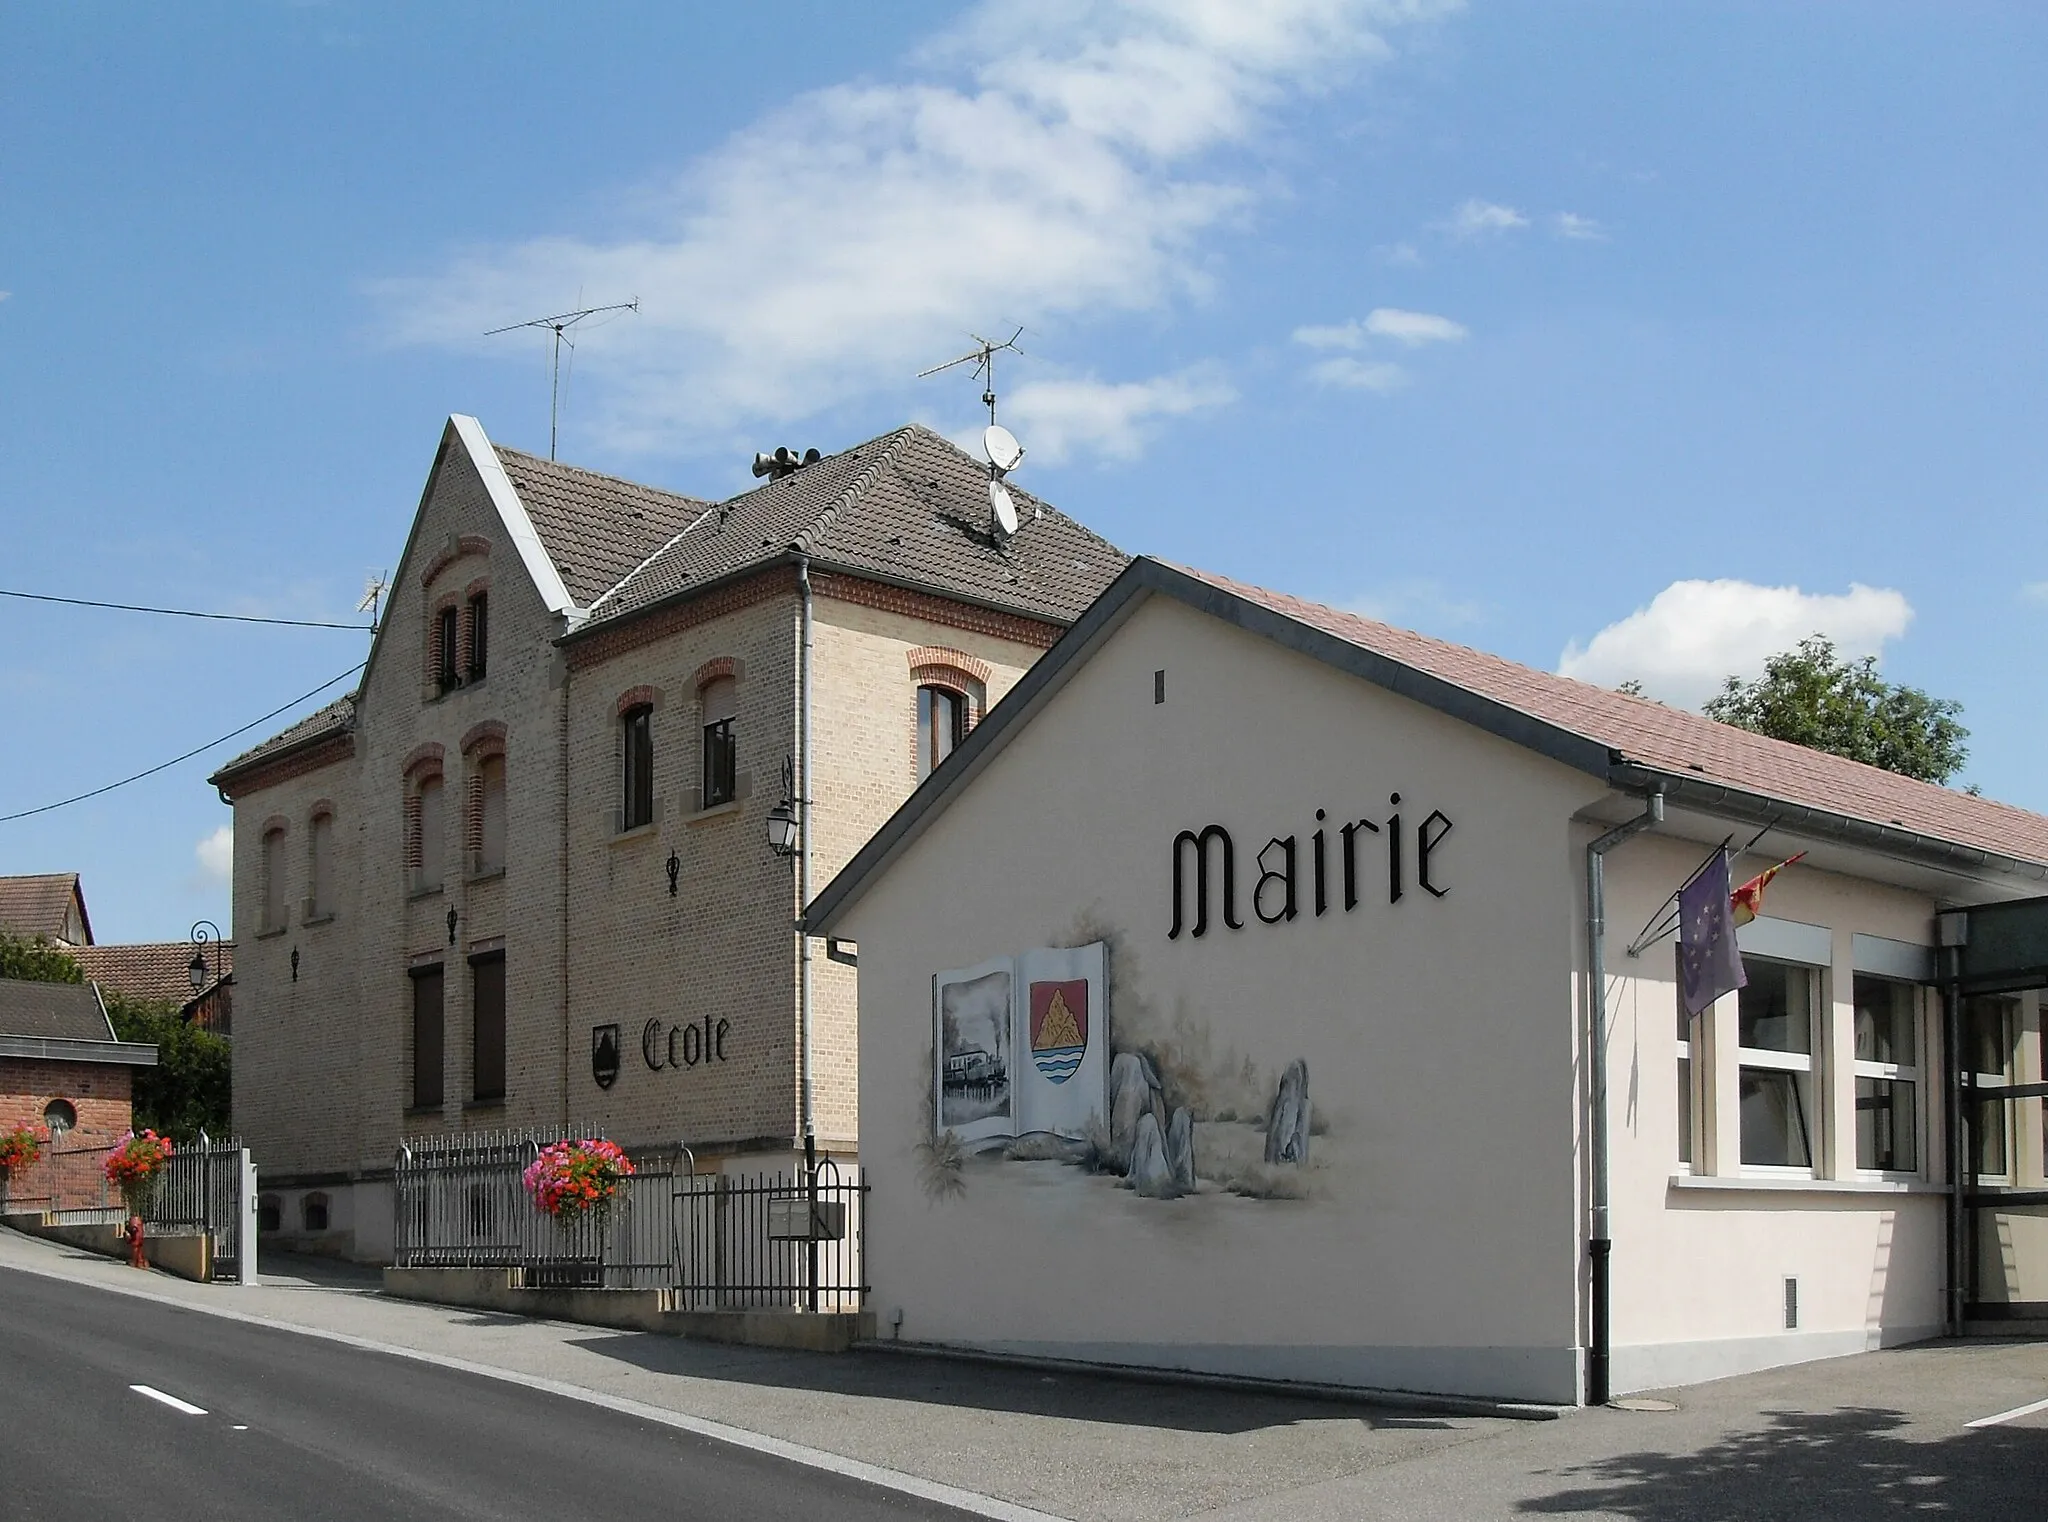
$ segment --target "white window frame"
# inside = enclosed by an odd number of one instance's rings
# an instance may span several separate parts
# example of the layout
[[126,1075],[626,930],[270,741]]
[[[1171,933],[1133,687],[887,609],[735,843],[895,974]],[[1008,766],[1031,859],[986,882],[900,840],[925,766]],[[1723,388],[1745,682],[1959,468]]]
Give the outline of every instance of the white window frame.
[[[1808,1051],[1801,1053],[1741,1046],[1740,992],[1729,996],[1728,1015],[1734,1022],[1734,1074],[1736,1085],[1736,1133],[1732,1142],[1736,1169],[1740,1175],[1808,1179],[1819,1178],[1825,1162],[1827,1132],[1824,1103],[1824,1066],[1820,1053],[1824,1048],[1823,1014],[1826,994],[1825,969],[1807,963],[1746,953],[1743,961],[1781,966],[1808,979]],[[1741,1077],[1744,1069],[1790,1072],[1804,1076],[1805,1139],[1810,1162],[1806,1165],[1757,1164],[1743,1160],[1740,1112]]]
[[1678,1090],[1686,1100],[1676,1119],[1680,1151],[1673,1164],[1674,1172],[1687,1175],[1704,1173],[1704,1087],[1697,1057],[1703,1047],[1703,1026],[1708,1009],[1686,1018],[1681,1004],[1677,1011],[1685,1024],[1686,1034],[1676,1040],[1675,1061],[1684,1076]]
[[[1973,995],[1972,1003],[1997,1003],[2005,1012],[2000,1044],[2006,1055],[2005,1069],[2000,1072],[1981,1071],[1973,1067],[1967,1071],[1978,1096],[1972,1104],[1981,1104],[1984,1090],[2002,1090],[2015,1082],[2012,1072],[2024,1009],[2022,1000],[2013,994]],[[1996,1185],[2011,1185],[2016,1179],[2017,1150],[2016,1115],[2012,1100],[1998,1099],[1994,1107],[2002,1132],[2003,1170],[1997,1173],[1970,1172],[1978,1182]],[[1965,1136],[1971,1140],[1971,1128],[1966,1121]],[[1975,1047],[1967,1038],[1968,1027],[1966,1023],[1966,1049]],[[1967,1060],[1974,1061],[1974,1050],[1967,1050]],[[1967,1023],[1971,1018],[1966,1009],[1964,1017]]]
[[[1855,1154],[1858,1139],[1853,1117],[1846,1141],[1851,1150],[1850,1169],[1854,1177],[1908,1181],[1926,1178],[1929,1133],[1928,1128],[1929,1095],[1926,1082],[1929,1027],[1927,990],[1922,986],[1873,973],[1855,973],[1855,978],[1911,989],[1914,1024],[1912,1049],[1913,1065],[1875,1062],[1852,1057],[1852,1080],[1848,1093],[1855,1094],[1855,1078],[1912,1083],[1915,1095],[1913,1121],[1914,1154],[1918,1165],[1909,1171],[1865,1168]],[[1850,1007],[1853,1012],[1855,999],[1852,980]],[[1853,1052],[1854,1033],[1851,1029],[1849,1049]]]

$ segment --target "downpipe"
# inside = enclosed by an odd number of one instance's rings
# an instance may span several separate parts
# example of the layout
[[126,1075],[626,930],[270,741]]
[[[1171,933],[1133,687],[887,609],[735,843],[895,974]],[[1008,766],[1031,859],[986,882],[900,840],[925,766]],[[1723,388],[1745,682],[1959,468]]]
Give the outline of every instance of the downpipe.
[[797,577],[801,600],[801,623],[799,661],[799,725],[797,903],[795,920],[799,977],[800,1102],[810,1239],[807,1244],[807,1301],[812,1313],[819,1309],[818,1245],[815,1236],[817,1213],[817,1168],[814,1094],[813,1019],[813,973],[810,936],[801,919],[811,900],[811,813],[813,677],[815,639],[814,600],[807,556],[797,557]]
[[1661,824],[1666,816],[1662,791],[1649,794],[1644,812],[1592,841],[1586,848],[1587,936],[1585,1036],[1587,1051],[1589,1121],[1590,1227],[1587,1246],[1590,1272],[1590,1330],[1586,1374],[1587,1403],[1596,1407],[1610,1400],[1611,1330],[1611,1233],[1610,1229],[1608,1105],[1604,947],[1604,856],[1641,831]]

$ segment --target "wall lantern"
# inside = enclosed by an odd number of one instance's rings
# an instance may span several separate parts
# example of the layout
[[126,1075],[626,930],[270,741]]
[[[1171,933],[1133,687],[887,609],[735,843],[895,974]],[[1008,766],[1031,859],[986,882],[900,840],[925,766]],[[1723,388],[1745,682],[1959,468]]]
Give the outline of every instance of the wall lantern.
[[[189,939],[194,948],[193,956],[187,966],[189,981],[195,996],[203,992],[210,982],[222,982],[220,946],[220,930],[209,920],[201,920],[193,925],[189,933]],[[209,942],[214,946],[214,967],[209,969],[205,953]]]
[[783,798],[770,809],[767,818],[768,841],[774,853],[785,858],[794,858],[801,848],[799,817],[794,797],[794,769],[792,760],[786,757],[782,765]]

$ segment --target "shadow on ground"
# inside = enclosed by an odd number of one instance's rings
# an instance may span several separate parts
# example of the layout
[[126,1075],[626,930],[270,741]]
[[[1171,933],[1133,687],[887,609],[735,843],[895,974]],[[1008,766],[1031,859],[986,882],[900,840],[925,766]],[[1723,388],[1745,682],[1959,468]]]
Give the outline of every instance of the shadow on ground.
[[1300,1423],[1354,1420],[1370,1430],[1452,1431],[1484,1423],[1485,1419],[1436,1416],[1341,1400],[1301,1398],[1067,1371],[1049,1372],[953,1358],[881,1351],[817,1354],[709,1344],[656,1334],[625,1334],[577,1341],[576,1346],[651,1372],[705,1380],[1089,1422],[1223,1434],[1243,1433]]
[[1584,1478],[1589,1483],[1520,1502],[1523,1512],[1651,1519],[1861,1519],[1899,1517],[2038,1517],[2048,1513],[2048,1430],[2001,1426],[1922,1438],[1900,1435],[1910,1419],[1897,1409],[1849,1407],[1826,1412],[1771,1412],[1769,1424],[1690,1453],[1635,1452],[1554,1473],[1552,1478]]

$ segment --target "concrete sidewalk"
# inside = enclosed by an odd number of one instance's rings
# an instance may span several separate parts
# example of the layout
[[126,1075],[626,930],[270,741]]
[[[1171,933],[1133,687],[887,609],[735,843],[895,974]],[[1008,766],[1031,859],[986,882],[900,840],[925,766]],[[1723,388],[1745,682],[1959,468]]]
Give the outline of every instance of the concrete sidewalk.
[[1341,1519],[1515,1518],[1533,1513],[1610,1518],[1828,1518],[2035,1515],[2048,1488],[2048,1409],[1976,1429],[1968,1423],[2048,1398],[2048,1343],[1931,1344],[1774,1371],[1675,1392],[1669,1412],[1590,1411],[1543,1423],[1401,1413],[1315,1401],[1015,1369],[904,1355],[823,1355],[728,1347],[385,1299],[372,1272],[314,1260],[274,1261],[257,1288],[189,1284],[0,1231],[0,1268],[49,1275],[217,1314],[255,1318],[637,1402],[990,1498],[989,1517],[1017,1516],[1004,1503],[1076,1522],[1314,1522]]

